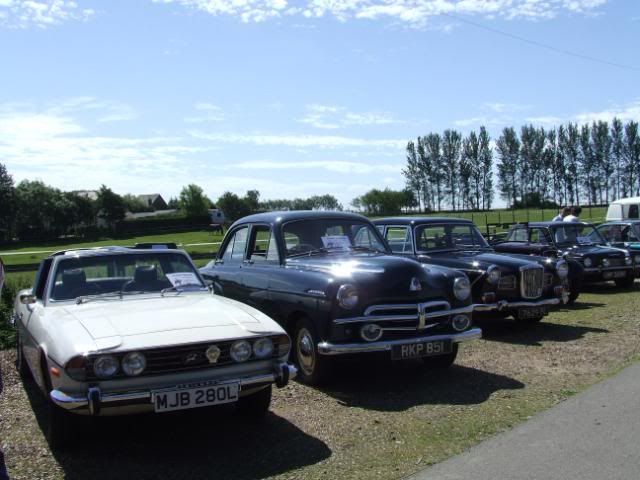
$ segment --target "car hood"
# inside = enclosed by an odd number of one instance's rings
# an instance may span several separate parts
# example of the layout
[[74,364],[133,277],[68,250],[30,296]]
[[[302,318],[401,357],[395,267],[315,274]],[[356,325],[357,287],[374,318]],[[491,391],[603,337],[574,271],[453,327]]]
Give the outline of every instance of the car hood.
[[593,256],[603,257],[622,258],[626,255],[624,250],[616,248],[594,245],[576,245],[563,250],[563,252],[576,257],[580,257],[588,255]]
[[[452,283],[455,278],[464,275],[458,271],[435,265],[423,265],[413,259],[381,254],[355,254],[333,255],[287,259],[286,268],[321,272],[333,280],[334,284],[352,283],[358,287],[367,303],[372,303],[407,301],[422,301],[427,299],[444,298],[451,303],[458,303],[452,296]],[[411,291],[410,287],[414,278],[418,280],[422,287],[420,291]]]
[[511,255],[487,252],[461,251],[449,251],[445,252],[433,252],[428,255],[419,255],[418,258],[422,263],[431,263],[470,272],[480,270],[486,270],[489,266],[494,265],[498,266],[501,271],[516,271],[521,267],[529,265],[536,260],[527,260],[526,257],[515,257]]
[[84,328],[99,350],[112,349],[146,348],[204,341],[211,339],[226,339],[273,333],[278,334],[284,332],[274,321],[260,312],[248,306],[232,300],[207,293],[190,294],[184,293],[180,295],[143,295],[112,300],[100,300],[79,304],[74,304],[63,307],[67,317],[76,321]]

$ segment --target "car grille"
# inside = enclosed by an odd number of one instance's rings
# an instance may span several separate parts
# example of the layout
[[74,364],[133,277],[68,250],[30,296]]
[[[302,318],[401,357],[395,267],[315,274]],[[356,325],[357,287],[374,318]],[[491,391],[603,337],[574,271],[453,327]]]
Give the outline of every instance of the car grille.
[[553,283],[554,278],[553,274],[549,273],[545,273],[544,276],[544,286],[545,288],[550,287]]
[[[142,350],[137,350],[144,354],[147,362],[147,366],[141,376],[150,375],[157,375],[218,367],[236,363],[230,356],[230,349],[232,344],[239,339],[234,339],[217,342],[213,341],[209,342]],[[97,378],[93,369],[93,363],[98,355],[89,357],[86,366],[87,380],[92,381],[105,380]],[[206,356],[206,349],[215,344],[220,350],[220,355],[216,363],[210,363]],[[274,352],[271,358],[279,357],[279,343],[284,337],[270,337],[274,343]],[[121,370],[113,378],[129,378]],[[128,352],[114,354],[120,362]],[[256,360],[253,356],[247,361]],[[256,340],[261,337],[246,340]]]
[[543,279],[544,271],[543,267],[532,267],[521,270],[521,293],[523,298],[532,299],[539,298],[542,294],[544,277]]
[[499,291],[500,290],[513,290],[516,288],[517,280],[516,282],[516,277],[512,275],[508,275],[510,276],[505,276],[500,278],[498,286]]
[[624,258],[609,258],[609,266],[612,267],[616,267],[623,266],[625,265],[625,261]]
[[[450,310],[450,304],[445,301],[431,301],[418,304],[400,304],[374,305],[367,308],[364,313],[364,317],[371,318],[372,322],[378,324],[386,331],[419,331],[429,327],[434,324],[444,324],[450,318],[446,315],[429,318],[428,314],[434,312],[439,312],[445,310]],[[335,323],[341,323],[341,319],[337,319]]]

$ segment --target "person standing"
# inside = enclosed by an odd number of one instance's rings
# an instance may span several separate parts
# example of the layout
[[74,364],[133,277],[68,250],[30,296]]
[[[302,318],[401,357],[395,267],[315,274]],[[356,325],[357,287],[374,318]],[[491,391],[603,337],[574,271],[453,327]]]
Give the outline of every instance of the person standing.
[[[4,459],[4,457],[0,444],[0,480],[9,480],[9,479]],[[0,257],[0,298],[2,291],[5,275],[4,270],[4,265]],[[2,394],[3,387],[2,376],[2,372],[0,368],[0,394]]]
[[571,213],[571,211],[570,207],[566,206],[562,208],[562,209],[552,220],[553,222],[557,222],[561,221]]
[[579,215],[580,215],[582,210],[580,206],[572,206],[570,215],[564,217],[563,221],[566,222],[580,222]]

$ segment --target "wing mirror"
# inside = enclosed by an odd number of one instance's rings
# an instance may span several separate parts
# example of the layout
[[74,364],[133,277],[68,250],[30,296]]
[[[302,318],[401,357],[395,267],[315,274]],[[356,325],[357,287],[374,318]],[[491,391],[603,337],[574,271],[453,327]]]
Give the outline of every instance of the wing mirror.
[[35,295],[31,294],[21,294],[19,298],[21,304],[26,305],[28,305],[36,303],[36,299]]

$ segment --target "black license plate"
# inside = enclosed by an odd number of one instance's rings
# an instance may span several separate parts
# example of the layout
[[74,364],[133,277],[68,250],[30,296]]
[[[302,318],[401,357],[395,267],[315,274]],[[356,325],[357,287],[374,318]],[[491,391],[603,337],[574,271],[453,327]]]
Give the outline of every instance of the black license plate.
[[397,360],[402,360],[414,358],[419,358],[447,354],[452,352],[452,344],[451,340],[440,340],[438,341],[431,341],[412,343],[411,344],[397,345],[392,347],[392,359]]
[[547,313],[547,307],[529,307],[527,308],[519,308],[517,314],[519,319],[524,319],[522,320],[538,318],[545,316]]

